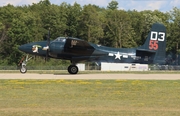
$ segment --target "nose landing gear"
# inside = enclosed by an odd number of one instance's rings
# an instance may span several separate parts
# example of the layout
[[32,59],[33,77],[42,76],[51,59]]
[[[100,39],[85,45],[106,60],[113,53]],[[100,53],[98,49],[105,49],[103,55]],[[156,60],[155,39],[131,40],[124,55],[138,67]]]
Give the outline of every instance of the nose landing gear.
[[26,59],[24,61],[24,57],[22,58],[19,64],[20,68],[20,72],[23,74],[27,72],[27,70],[26,66],[28,61],[34,57],[28,57],[30,56],[26,55]]

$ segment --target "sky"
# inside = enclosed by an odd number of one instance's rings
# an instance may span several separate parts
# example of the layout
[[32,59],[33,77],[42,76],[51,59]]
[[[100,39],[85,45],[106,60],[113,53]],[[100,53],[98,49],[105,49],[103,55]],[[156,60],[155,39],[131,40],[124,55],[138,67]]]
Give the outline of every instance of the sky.
[[[138,11],[149,10],[159,10],[163,12],[167,12],[171,10],[172,10],[173,6],[174,7],[180,8],[180,0],[115,0],[119,3],[118,8],[119,9],[130,10],[134,10],[134,9]],[[94,4],[99,6],[102,7],[106,8],[108,5],[112,0],[48,0],[52,3],[50,4],[55,4],[59,5],[63,2],[65,2],[72,5],[76,2],[82,6],[89,4]],[[5,5],[10,4],[16,6],[28,5],[32,5],[32,3],[37,3],[42,0],[1,0],[0,2],[0,6],[7,6]]]

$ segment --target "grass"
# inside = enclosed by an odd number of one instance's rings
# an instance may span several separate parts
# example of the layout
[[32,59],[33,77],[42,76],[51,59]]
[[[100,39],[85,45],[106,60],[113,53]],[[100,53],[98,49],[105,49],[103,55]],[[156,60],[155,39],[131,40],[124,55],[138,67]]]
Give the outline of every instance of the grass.
[[0,116],[41,116],[67,116],[71,115],[80,116],[114,116],[112,115],[141,116],[179,116],[180,112],[180,80],[176,81],[172,81],[140,80],[0,80]]

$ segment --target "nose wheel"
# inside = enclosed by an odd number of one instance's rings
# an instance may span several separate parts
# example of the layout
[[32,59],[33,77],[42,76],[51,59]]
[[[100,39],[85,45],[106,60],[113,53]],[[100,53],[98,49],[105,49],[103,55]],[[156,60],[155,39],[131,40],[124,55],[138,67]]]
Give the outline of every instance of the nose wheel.
[[19,64],[20,68],[20,72],[23,74],[27,72],[27,70],[26,66],[28,61],[32,58],[34,57],[30,57],[30,59],[27,54],[25,61],[23,56],[23,58],[22,58]]
[[24,66],[22,65],[20,69],[20,72],[23,73],[23,74],[27,72],[27,70],[26,66]]
[[70,65],[68,68],[68,72],[71,74],[77,74],[78,72],[78,67],[75,65]]

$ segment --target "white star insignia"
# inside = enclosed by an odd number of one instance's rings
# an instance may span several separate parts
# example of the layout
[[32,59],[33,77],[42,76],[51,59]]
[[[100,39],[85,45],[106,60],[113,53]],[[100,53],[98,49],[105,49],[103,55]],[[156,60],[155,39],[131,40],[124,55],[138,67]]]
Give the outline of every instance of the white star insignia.
[[121,58],[119,57],[123,56],[119,54],[121,53],[117,52],[118,53],[114,55],[116,56],[115,59],[117,59],[121,60]]

